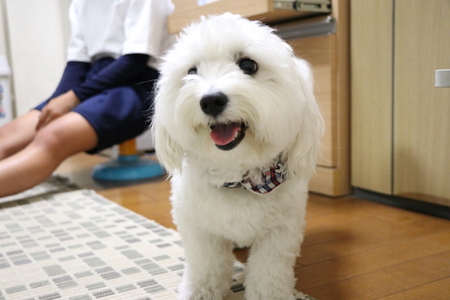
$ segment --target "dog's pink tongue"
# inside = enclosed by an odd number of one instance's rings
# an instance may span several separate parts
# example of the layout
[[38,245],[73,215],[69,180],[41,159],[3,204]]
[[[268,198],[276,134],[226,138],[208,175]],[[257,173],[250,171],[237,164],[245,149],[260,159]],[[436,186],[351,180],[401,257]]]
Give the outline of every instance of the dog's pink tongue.
[[218,145],[226,145],[232,142],[236,137],[238,131],[241,130],[241,125],[237,123],[232,123],[230,124],[219,124],[215,125],[215,126],[211,133],[211,137],[214,142]]

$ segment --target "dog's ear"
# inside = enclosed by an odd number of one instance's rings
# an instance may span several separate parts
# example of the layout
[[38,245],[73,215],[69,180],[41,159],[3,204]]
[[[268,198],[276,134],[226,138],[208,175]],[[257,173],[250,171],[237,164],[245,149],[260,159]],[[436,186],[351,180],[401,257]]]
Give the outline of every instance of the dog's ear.
[[306,180],[310,178],[315,171],[317,159],[319,153],[321,141],[323,134],[323,119],[321,115],[313,93],[313,79],[311,67],[305,60],[294,58],[294,70],[297,87],[303,91],[298,93],[298,101],[302,101],[302,109],[298,113],[301,121],[297,135],[293,143],[289,149],[285,154],[287,161],[288,176],[295,177],[300,177]]
[[166,128],[157,122],[153,122],[152,130],[156,153],[161,164],[162,164],[169,174],[173,174],[175,172],[181,172],[183,154],[181,146],[171,137]]

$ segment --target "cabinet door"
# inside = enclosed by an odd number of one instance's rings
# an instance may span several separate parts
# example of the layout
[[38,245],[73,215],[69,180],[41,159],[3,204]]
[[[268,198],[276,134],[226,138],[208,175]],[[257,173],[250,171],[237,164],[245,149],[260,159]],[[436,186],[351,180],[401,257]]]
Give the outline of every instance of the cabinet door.
[[393,76],[392,72],[393,54],[393,0],[382,0],[370,1],[352,0],[351,5],[351,92],[351,124],[352,128],[351,145],[352,185],[356,187],[386,194],[392,194],[392,86]]
[[443,204],[450,205],[450,88],[435,88],[434,83],[435,69],[450,69],[450,0],[395,0],[394,95],[394,194]]

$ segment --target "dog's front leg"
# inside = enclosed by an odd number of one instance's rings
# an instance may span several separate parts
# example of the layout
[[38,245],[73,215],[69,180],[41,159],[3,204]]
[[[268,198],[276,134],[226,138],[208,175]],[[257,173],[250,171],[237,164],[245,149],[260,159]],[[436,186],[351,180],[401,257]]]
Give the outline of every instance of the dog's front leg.
[[294,271],[295,262],[300,250],[300,245],[303,239],[303,235],[298,232],[294,232],[291,230],[280,229],[271,231],[262,238],[257,240],[252,246],[247,268],[247,278],[245,283],[246,289],[245,295],[247,300],[260,300],[264,299],[277,300],[295,300],[294,291],[296,281]]
[[186,260],[185,269],[179,291],[179,300],[220,300],[224,299],[230,290],[232,278],[234,258],[232,251],[232,242],[219,236],[211,234],[203,230],[188,227],[180,230],[183,246],[185,250]]

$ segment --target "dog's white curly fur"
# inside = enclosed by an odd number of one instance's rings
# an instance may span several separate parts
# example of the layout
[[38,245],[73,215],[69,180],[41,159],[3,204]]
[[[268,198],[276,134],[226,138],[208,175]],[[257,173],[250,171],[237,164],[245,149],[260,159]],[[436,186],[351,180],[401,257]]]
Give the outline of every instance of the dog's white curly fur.
[[[307,198],[307,184],[314,171],[322,132],[322,119],[312,91],[312,76],[308,63],[295,57],[292,48],[275,34],[272,29],[260,23],[227,13],[219,16],[205,17],[184,29],[174,46],[163,58],[155,102],[152,130],[158,157],[171,176],[173,216],[181,235],[186,255],[186,266],[179,292],[179,300],[217,300],[225,298],[230,290],[234,258],[232,251],[234,243],[240,246],[251,246],[245,283],[247,300],[295,300],[293,293],[295,282],[293,267],[303,239],[304,221]],[[288,180],[267,195],[258,195],[240,188],[231,189],[223,187],[223,183],[240,181],[247,172],[258,173],[270,167],[279,156],[286,164]],[[244,139],[234,148],[227,151],[219,149],[211,138],[211,124],[220,123],[244,122],[247,126]],[[214,117],[203,112],[199,102],[204,95],[218,92],[225,94],[228,102],[223,112]],[[238,64],[244,57],[255,61],[259,69],[253,74],[245,74]],[[194,66],[195,72],[189,72]]]

